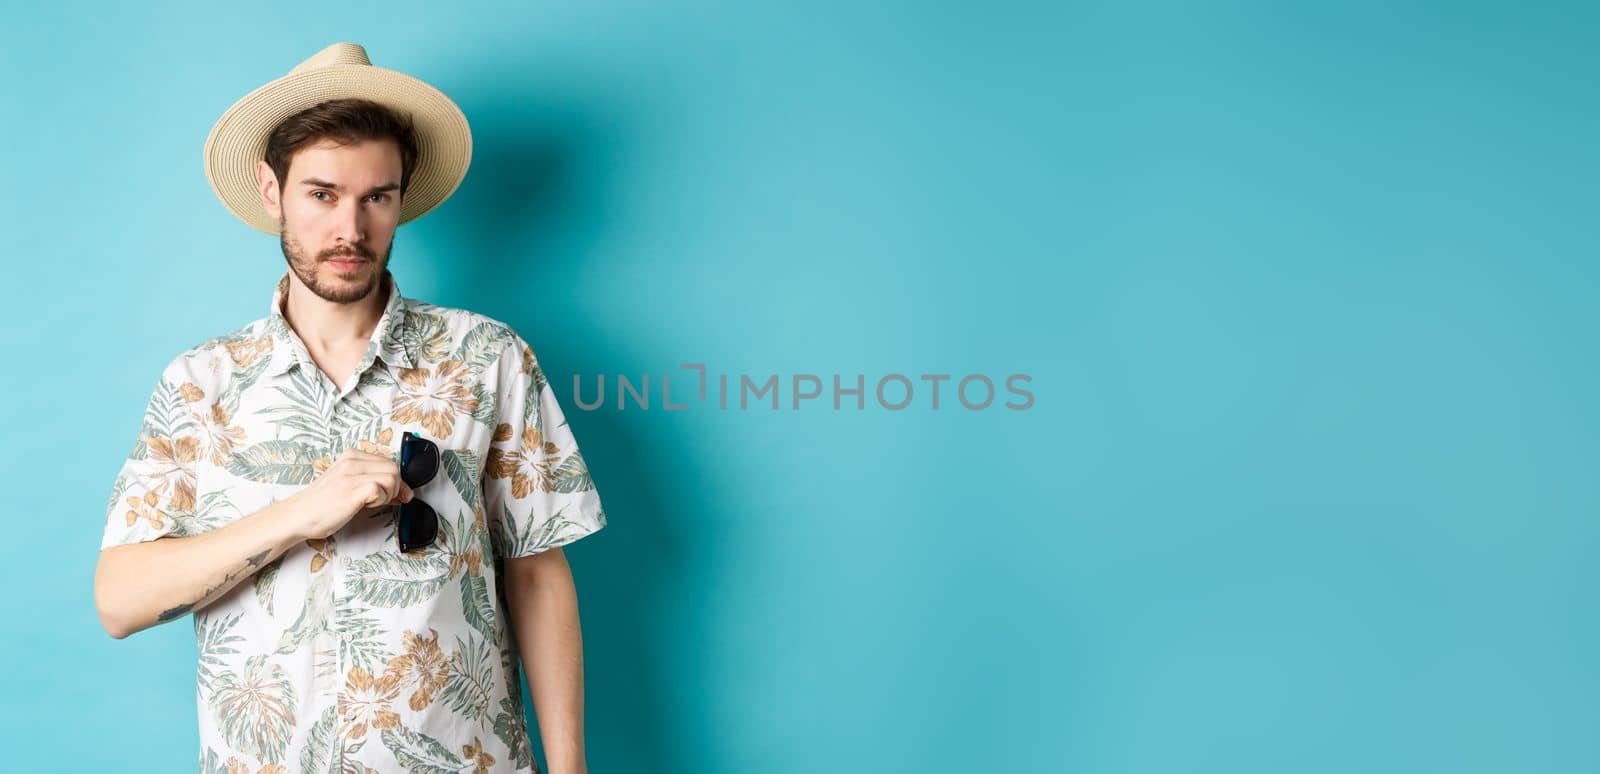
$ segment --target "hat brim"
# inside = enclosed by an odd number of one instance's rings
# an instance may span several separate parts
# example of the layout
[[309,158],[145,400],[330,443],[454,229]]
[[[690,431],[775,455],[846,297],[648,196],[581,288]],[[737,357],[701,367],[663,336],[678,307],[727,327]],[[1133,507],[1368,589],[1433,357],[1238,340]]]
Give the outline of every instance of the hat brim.
[[278,221],[268,215],[261,201],[256,178],[257,161],[264,160],[268,136],[284,119],[324,101],[342,98],[365,98],[386,106],[413,120],[418,146],[418,160],[403,196],[399,224],[421,217],[448,198],[458,188],[471,162],[471,130],[460,108],[439,90],[409,75],[369,65],[335,65],[288,75],[268,83],[241,98],[218,119],[207,138],[203,153],[208,182],[225,207],[248,225],[266,234],[279,235]]

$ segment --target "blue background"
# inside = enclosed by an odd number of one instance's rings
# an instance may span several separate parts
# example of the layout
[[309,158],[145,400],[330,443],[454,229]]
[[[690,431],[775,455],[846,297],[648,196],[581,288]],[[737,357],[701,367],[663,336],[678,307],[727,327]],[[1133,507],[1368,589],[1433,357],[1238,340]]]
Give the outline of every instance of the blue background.
[[[1600,631],[1596,624],[1596,371],[1597,25],[1593,4],[1431,3],[387,3],[214,7],[11,4],[0,27],[6,393],[4,594],[0,594],[0,763],[7,771],[190,771],[197,748],[190,621],[112,641],[98,626],[91,591],[105,502],[158,371],[177,351],[264,314],[283,263],[276,243],[228,216],[205,183],[199,153],[211,123],[237,98],[339,39],[363,43],[377,64],[417,74],[458,100],[476,133],[472,171],[451,201],[399,232],[392,265],[406,295],[499,317],[527,335],[556,386],[607,506],[609,528],[569,548],[583,608],[590,768],[597,772],[1574,772],[1600,769]],[[729,375],[859,374],[1031,374],[1031,409],[970,411],[920,390],[911,408],[832,411],[830,394],[799,409],[576,410],[571,375],[675,375],[674,401],[688,397],[686,361]]]

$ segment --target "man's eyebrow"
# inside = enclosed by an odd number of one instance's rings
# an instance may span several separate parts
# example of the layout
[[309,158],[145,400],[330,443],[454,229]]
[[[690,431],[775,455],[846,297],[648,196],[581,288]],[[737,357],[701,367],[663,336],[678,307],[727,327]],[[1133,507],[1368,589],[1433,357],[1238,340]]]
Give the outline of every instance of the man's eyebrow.
[[[336,191],[343,192],[343,187],[333,183],[316,178],[307,178],[300,181],[303,185],[322,188],[327,188]],[[390,182],[372,188],[367,191],[366,195],[399,189],[398,183]]]

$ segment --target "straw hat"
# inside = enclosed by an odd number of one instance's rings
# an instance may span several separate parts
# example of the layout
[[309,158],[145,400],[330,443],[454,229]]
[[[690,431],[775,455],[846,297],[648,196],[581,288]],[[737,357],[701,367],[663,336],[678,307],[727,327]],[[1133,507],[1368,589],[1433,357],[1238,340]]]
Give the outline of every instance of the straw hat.
[[420,154],[403,197],[399,224],[416,219],[446,200],[460,184],[471,161],[471,136],[467,120],[457,105],[439,90],[418,79],[393,70],[372,66],[364,47],[351,42],[334,43],[296,66],[287,74],[252,91],[229,108],[214,125],[206,141],[203,155],[208,182],[224,206],[248,225],[267,234],[277,235],[280,227],[261,204],[256,175],[257,162],[264,159],[268,135],[286,118],[329,99],[356,97],[370,99],[412,118]]

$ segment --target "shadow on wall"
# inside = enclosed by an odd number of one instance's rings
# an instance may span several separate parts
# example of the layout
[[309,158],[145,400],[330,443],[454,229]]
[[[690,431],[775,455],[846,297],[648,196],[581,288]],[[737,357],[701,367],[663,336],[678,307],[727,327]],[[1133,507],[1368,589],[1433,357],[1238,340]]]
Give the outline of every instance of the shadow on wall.
[[[608,520],[607,528],[568,547],[579,594],[585,657],[586,739],[591,769],[645,772],[701,772],[727,769],[713,738],[683,738],[702,723],[680,722],[683,702],[705,708],[696,698],[668,697],[666,675],[683,667],[668,663],[664,642],[705,640],[708,635],[687,629],[704,620],[700,606],[678,612],[660,607],[687,566],[703,562],[685,555],[692,545],[718,545],[722,542],[697,530],[692,542],[672,526],[696,524],[701,503],[662,496],[655,460],[674,460],[673,492],[705,490],[680,476],[689,456],[674,448],[643,448],[630,425],[635,415],[577,409],[571,390],[571,373],[600,373],[616,367],[607,354],[617,349],[600,337],[607,328],[583,310],[606,307],[605,303],[573,303],[561,278],[573,264],[604,277],[625,269],[592,265],[616,261],[594,249],[617,223],[607,203],[625,178],[615,161],[626,127],[602,119],[582,104],[552,102],[548,94],[521,93],[513,86],[496,94],[497,103],[474,106],[474,154],[470,173],[448,205],[437,212],[441,245],[430,253],[449,266],[438,270],[445,283],[461,283],[450,295],[511,325],[533,348],[549,377],[595,480]],[[531,701],[527,717],[537,756],[544,760]]]

